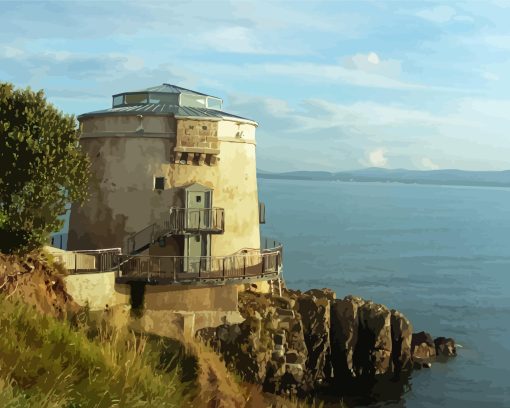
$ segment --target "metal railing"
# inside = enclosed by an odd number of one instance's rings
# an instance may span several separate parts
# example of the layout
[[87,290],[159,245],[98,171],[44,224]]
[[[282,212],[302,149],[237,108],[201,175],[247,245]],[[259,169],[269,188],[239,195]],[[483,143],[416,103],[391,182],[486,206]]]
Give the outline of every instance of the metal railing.
[[224,208],[206,208],[202,209],[194,208],[171,208],[168,215],[163,221],[163,230],[170,230],[176,233],[192,233],[204,231],[205,232],[215,232],[220,233],[224,232],[225,219],[224,218]]
[[270,251],[270,252],[277,249],[281,251],[283,250],[283,244],[280,242],[272,238],[266,237],[261,236],[260,239],[261,252]]
[[127,238],[127,252],[134,253],[146,248],[163,236],[170,234],[181,234],[206,232],[211,233],[223,233],[225,226],[224,208],[206,208],[202,209],[186,208],[176,208],[172,207],[166,215],[160,220],[150,225]]
[[162,280],[171,283],[189,283],[214,280],[245,279],[268,276],[275,277],[281,272],[283,265],[281,248],[274,248],[273,252],[268,250],[261,253],[253,253],[239,254],[221,257],[191,257],[179,256],[121,255],[119,265],[119,277],[126,281],[132,280]]
[[55,260],[63,264],[68,271],[75,274],[84,273],[92,273],[114,271],[119,271],[119,257],[121,253],[121,248],[113,248],[111,249],[89,250],[84,250],[69,252],[58,253],[52,254]]
[[115,271],[119,280],[127,282],[132,280],[153,281],[164,283],[175,283],[190,284],[218,280],[225,281],[229,280],[258,279],[274,279],[283,271],[283,247],[277,240],[262,238],[262,250],[244,250],[239,253],[227,256],[192,257],[180,256],[122,255],[120,248],[68,252],[54,255],[58,260],[65,265],[69,272],[77,274],[82,273],[102,272]]

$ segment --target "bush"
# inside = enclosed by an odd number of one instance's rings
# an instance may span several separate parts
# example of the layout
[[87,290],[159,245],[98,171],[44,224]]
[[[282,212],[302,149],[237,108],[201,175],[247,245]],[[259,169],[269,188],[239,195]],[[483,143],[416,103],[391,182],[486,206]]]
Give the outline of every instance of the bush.
[[89,175],[89,162],[78,143],[78,130],[75,117],[64,114],[46,101],[43,91],[34,92],[29,89],[14,89],[12,84],[0,82],[0,252],[27,252],[43,245],[47,240],[50,233],[61,228],[63,221],[57,219],[59,215],[65,213],[66,205],[72,202],[81,202],[86,198]]

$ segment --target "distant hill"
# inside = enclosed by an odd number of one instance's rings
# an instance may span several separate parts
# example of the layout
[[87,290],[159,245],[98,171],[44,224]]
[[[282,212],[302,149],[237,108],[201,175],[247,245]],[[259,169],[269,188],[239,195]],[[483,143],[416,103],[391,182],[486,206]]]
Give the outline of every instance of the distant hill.
[[367,168],[358,170],[339,172],[334,173],[321,171],[298,171],[279,173],[274,173],[258,170],[258,177],[264,179],[314,180],[327,181],[332,181],[381,182],[394,182],[414,184],[452,185],[475,186],[489,186],[510,187],[510,170],[500,171],[466,171],[453,169],[424,171],[415,170],[397,169]]

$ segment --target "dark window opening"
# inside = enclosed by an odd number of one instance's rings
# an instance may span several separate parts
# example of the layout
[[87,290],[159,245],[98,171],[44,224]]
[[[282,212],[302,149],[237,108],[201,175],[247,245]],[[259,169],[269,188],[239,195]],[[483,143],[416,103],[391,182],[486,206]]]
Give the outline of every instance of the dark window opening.
[[259,222],[260,224],[264,224],[266,223],[265,212],[265,205],[263,202],[259,202]]
[[165,178],[163,177],[155,177],[154,182],[154,189],[157,190],[164,190],[165,186]]
[[140,317],[143,313],[144,306],[145,284],[144,282],[130,282],[130,291],[131,311],[132,315],[136,317]]
[[129,105],[142,104],[147,104],[148,94],[144,93],[140,93],[138,94],[126,94],[125,97],[125,104]]
[[196,202],[199,203],[201,202],[201,196],[196,196]]
[[113,107],[120,106],[124,104],[124,95],[113,96]]

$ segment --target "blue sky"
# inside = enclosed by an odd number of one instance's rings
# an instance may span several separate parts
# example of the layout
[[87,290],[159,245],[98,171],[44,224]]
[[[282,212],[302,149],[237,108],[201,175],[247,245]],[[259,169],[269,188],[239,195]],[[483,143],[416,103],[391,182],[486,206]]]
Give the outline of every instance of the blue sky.
[[226,111],[259,121],[257,153],[258,167],[269,171],[300,170],[347,170],[371,166],[419,169],[457,168],[473,170],[510,170],[510,1],[429,2],[367,1],[345,2],[296,1],[282,2],[215,1],[59,2],[0,1],[0,80],[44,90],[51,101],[65,112],[76,114],[109,107],[112,94],[168,82],[222,97]]

